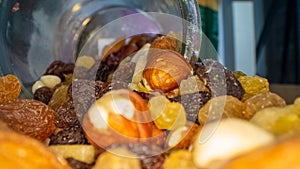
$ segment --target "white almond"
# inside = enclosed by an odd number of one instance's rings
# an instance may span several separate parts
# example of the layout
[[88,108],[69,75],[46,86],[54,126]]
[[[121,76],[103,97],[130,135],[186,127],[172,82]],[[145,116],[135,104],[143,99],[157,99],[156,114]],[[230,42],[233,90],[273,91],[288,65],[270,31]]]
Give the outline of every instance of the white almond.
[[50,88],[54,88],[57,84],[61,83],[61,80],[58,76],[54,75],[45,75],[41,77],[40,80],[44,85]]
[[45,84],[39,80],[35,82],[32,87],[32,93],[35,93],[36,90],[40,88],[45,86]]

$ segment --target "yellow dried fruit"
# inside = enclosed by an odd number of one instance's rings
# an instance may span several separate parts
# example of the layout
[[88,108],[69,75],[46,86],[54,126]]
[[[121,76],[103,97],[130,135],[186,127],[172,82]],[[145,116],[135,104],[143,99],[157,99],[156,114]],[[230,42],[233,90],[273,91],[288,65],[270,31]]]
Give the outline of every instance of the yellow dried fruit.
[[3,103],[7,102],[14,99],[18,98],[21,92],[22,88],[21,84],[18,78],[19,77],[14,76],[14,75],[9,74],[5,76],[0,78],[0,104]]
[[207,121],[215,120],[223,118],[231,117],[235,117],[244,119],[245,118],[245,114],[244,110],[245,108],[245,104],[235,97],[228,95],[224,96],[221,96],[210,99],[199,111],[198,115],[198,119],[200,124],[204,124]]
[[54,92],[52,97],[48,104],[48,106],[49,106],[54,110],[56,110],[58,107],[69,99],[68,94],[68,85],[63,85],[59,87],[54,91]]
[[194,164],[192,158],[192,153],[186,150],[179,150],[171,153],[169,157],[165,160],[164,165],[164,169],[197,169],[197,168]]
[[253,96],[261,93],[268,92],[269,90],[269,84],[267,79],[256,75],[254,76],[240,76],[238,79],[242,86],[245,91],[245,93],[242,98],[242,101],[244,101]]
[[186,124],[186,113],[184,108],[181,103],[175,102],[170,102],[165,96],[161,95],[150,98],[148,105],[152,118],[153,119],[155,124],[159,129],[163,129],[172,130],[177,128]]
[[282,107],[286,106],[286,103],[284,99],[278,95],[274,93],[270,92],[266,92],[264,93],[258,94],[250,98],[245,101],[246,106],[245,111],[245,115],[246,119],[251,119],[254,115],[257,112],[265,108],[270,107]]

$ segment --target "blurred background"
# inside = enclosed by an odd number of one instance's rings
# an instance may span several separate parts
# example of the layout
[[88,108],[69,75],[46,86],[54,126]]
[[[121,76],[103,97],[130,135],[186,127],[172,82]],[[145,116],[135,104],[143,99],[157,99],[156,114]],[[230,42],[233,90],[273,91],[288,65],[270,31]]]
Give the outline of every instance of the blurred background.
[[270,83],[277,84],[300,84],[300,60],[299,56],[300,20],[300,0],[198,0],[202,16],[203,30],[217,50],[219,54],[219,60],[229,69],[242,71],[248,75],[259,75],[268,79]]

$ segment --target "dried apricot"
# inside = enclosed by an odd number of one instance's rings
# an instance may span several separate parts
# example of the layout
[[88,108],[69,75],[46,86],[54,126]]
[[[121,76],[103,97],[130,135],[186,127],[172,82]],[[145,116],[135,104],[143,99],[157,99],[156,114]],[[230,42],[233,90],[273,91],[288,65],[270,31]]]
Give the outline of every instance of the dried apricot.
[[6,103],[0,105],[0,119],[7,123],[8,127],[18,132],[32,137],[42,141],[49,137],[56,129],[54,122],[54,110],[53,110],[45,104],[41,102],[36,100],[27,99],[18,100],[10,101]]
[[9,74],[5,76],[0,78],[0,104],[3,103],[7,102],[14,99],[18,98],[21,92],[22,88],[21,84],[18,78],[19,77],[14,76],[14,75]]

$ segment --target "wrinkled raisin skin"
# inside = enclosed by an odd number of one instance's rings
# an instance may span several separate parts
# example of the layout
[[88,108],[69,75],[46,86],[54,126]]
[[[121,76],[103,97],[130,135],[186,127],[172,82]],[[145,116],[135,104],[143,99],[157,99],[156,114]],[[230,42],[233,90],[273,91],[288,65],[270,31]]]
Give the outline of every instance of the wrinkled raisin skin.
[[245,92],[242,86],[238,80],[235,77],[231,71],[227,69],[220,63],[215,60],[211,59],[205,59],[200,63],[196,63],[195,68],[195,72],[200,79],[204,81],[205,85],[209,88],[213,96],[230,95],[239,98],[237,99],[241,99]]
[[198,113],[201,107],[211,99],[211,94],[208,92],[200,91],[200,92],[178,96],[170,99],[171,101],[180,102],[183,106],[185,109],[187,117],[187,120],[194,122],[195,122],[198,124],[199,124],[198,119]]
[[22,88],[21,84],[18,78],[19,77],[17,77],[13,75],[9,74],[3,77],[0,77],[0,104],[3,103],[5,103],[11,100],[18,98],[21,92]]
[[48,104],[51,99],[51,98],[53,94],[53,90],[51,88],[47,87],[42,87],[40,88],[39,88],[35,91],[33,99],[40,101],[46,104]]
[[4,104],[0,104],[0,119],[4,121],[8,126],[14,130],[23,134],[28,135],[39,140],[43,141],[47,138],[54,132],[56,128],[54,122],[54,110],[53,110],[45,104],[39,101],[35,100],[25,99],[17,100],[8,102]]
[[73,126],[69,127],[63,129],[57,133],[50,136],[50,140],[49,145],[56,145],[63,144],[61,145],[79,144],[89,144],[84,134],[84,132],[79,121],[77,121]]
[[75,124],[76,121],[78,120],[72,100],[70,100],[60,105],[56,111],[55,116],[55,125],[59,128],[65,128],[70,127]]

